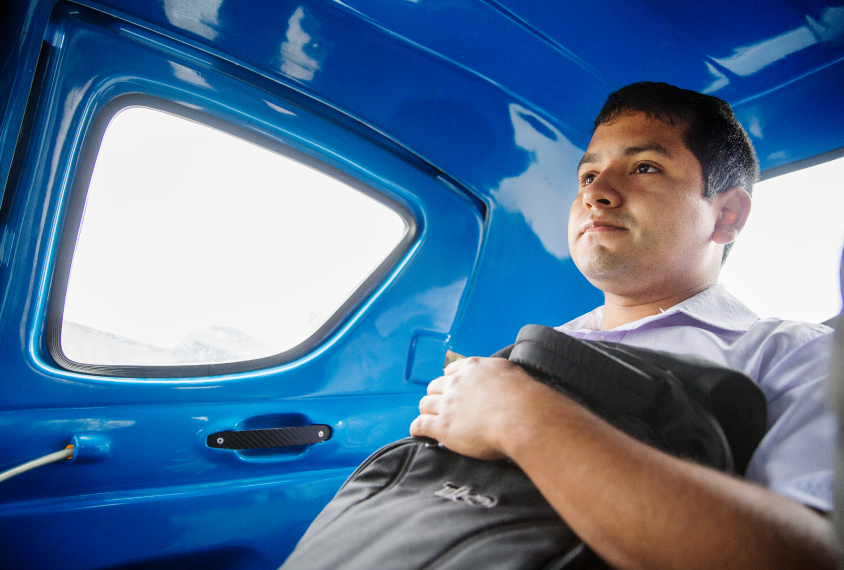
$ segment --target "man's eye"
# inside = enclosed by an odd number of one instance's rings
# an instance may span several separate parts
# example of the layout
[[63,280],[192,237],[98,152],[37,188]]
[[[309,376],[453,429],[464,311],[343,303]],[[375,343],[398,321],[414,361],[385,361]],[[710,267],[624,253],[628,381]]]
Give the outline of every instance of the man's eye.
[[594,180],[595,179],[595,175],[590,173],[587,173],[581,176],[581,183],[583,186],[591,184]]
[[650,173],[659,171],[656,168],[651,165],[647,164],[641,164],[636,167],[636,172],[642,174]]

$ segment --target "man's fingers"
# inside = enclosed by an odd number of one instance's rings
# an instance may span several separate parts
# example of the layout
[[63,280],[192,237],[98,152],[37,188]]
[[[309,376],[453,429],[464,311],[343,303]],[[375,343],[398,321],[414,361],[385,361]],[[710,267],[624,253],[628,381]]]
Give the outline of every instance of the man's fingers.
[[448,381],[445,377],[439,377],[429,382],[427,389],[427,395],[439,394],[443,394],[445,386]]
[[435,416],[424,414],[417,417],[410,425],[410,435],[416,437],[428,437],[437,440],[437,437],[435,433]]
[[439,404],[440,396],[437,394],[424,396],[420,401],[419,406],[419,410],[421,414],[426,414],[437,415],[439,412]]

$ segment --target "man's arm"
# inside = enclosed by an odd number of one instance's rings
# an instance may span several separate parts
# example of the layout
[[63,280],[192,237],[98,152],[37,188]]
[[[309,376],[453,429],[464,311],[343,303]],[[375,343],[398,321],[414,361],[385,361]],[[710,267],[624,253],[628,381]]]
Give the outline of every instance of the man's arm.
[[451,363],[443,376],[430,383],[427,396],[420,401],[420,415],[411,425],[411,435],[432,437],[456,452],[488,460],[507,456],[518,464],[573,530],[612,566],[622,569],[766,568],[836,568],[837,553],[830,524],[824,517],[795,502],[746,481],[667,455],[627,436],[570,399],[535,380],[517,366],[504,359],[474,358]]

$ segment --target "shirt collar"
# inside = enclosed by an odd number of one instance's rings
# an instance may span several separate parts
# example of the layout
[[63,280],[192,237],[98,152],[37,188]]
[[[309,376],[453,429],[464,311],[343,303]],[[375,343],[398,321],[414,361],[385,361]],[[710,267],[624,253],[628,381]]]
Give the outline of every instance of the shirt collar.
[[[682,313],[710,326],[733,331],[745,331],[760,318],[740,301],[730,294],[722,284],[717,284],[700,293],[660,313],[620,326],[612,330],[626,330],[635,329],[652,322],[668,319],[673,315]],[[599,331],[602,323],[604,312],[604,305],[561,326],[559,330],[584,330]]]

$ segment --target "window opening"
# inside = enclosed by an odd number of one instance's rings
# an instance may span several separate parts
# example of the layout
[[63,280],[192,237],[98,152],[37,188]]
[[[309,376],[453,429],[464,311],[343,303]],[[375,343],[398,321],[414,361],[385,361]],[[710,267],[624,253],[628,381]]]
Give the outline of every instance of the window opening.
[[290,158],[208,126],[150,107],[128,107],[115,114],[105,130],[91,175],[83,215],[71,263],[61,320],[61,353],[73,363],[108,366],[175,366],[240,362],[277,355],[300,345],[325,325],[406,238],[410,225],[392,208],[333,177]]
[[842,308],[839,270],[844,242],[844,188],[844,157],[795,171],[759,182],[754,188],[751,214],[747,224],[737,240],[722,270],[721,281],[734,294],[762,317],[775,317],[821,323],[838,314]]

